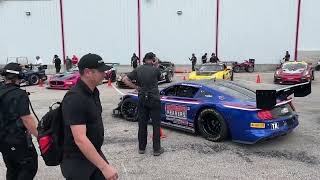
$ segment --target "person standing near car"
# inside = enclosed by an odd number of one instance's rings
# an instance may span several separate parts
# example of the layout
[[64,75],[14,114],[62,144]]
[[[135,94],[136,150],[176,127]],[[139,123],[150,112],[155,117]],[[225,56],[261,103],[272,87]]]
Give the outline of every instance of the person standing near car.
[[212,53],[212,54],[209,61],[212,63],[216,63],[220,61],[219,60],[217,56],[216,57],[215,53]]
[[[161,147],[160,140],[160,112],[161,108],[160,99],[160,94],[158,88],[158,82],[161,77],[161,73],[159,68],[159,64],[155,54],[150,52],[145,55],[143,60],[144,64],[140,66],[123,78],[123,82],[128,86],[137,90],[138,92],[138,120],[139,128],[138,132],[139,150],[139,154],[144,154],[146,149],[147,141],[147,127],[149,119],[151,118],[153,127],[153,155],[158,156],[162,154],[165,150]],[[137,85],[133,84],[132,80],[137,80]]]
[[6,177],[7,180],[32,180],[36,175],[38,167],[38,155],[32,141],[31,133],[36,138],[38,134],[35,121],[29,110],[29,100],[28,95],[24,90],[20,89],[20,85],[22,77],[22,69],[18,63],[9,63],[4,68],[0,74],[5,77],[5,85],[0,87],[0,151],[2,154],[4,162],[7,168]]
[[202,59],[202,64],[205,64],[207,61],[207,53],[206,53],[202,56],[201,61]]
[[66,58],[66,71],[68,71],[69,72],[72,67],[72,61],[67,55]]
[[36,56],[36,60],[35,65],[42,65],[43,63],[42,58],[41,60],[40,56]]
[[105,64],[102,58],[98,55],[89,53],[81,58],[78,65],[81,78],[77,83],[65,96],[62,102],[62,112],[64,123],[64,151],[62,163],[60,165],[63,176],[68,180],[101,180],[103,179],[114,180],[118,179],[117,171],[109,164],[101,149],[104,139],[104,127],[102,119],[102,108],[99,95],[99,91],[96,86],[101,83],[105,76],[105,72],[108,68]]
[[191,58],[188,59],[192,62],[192,71],[195,71],[195,66],[197,62],[197,59],[194,53],[193,53]]
[[286,62],[290,60],[290,55],[288,51],[287,50],[284,58],[283,57],[284,62]]
[[138,55],[137,57],[135,53],[133,53],[133,56],[131,58],[131,67],[135,68],[133,69],[137,68],[139,59]]
[[54,63],[56,71],[56,73],[60,73],[61,65],[61,59],[57,56],[59,55],[54,55],[53,63]]

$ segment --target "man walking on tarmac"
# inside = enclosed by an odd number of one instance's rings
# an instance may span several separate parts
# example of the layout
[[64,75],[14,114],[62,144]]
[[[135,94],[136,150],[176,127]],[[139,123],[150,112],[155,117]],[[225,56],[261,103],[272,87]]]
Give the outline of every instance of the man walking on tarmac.
[[99,91],[96,86],[100,84],[104,78],[107,67],[101,57],[95,54],[87,54],[80,59],[78,66],[81,78],[77,83],[65,96],[62,102],[62,111],[64,123],[64,152],[62,162],[60,166],[64,177],[68,180],[114,180],[118,179],[117,171],[109,164],[101,149],[104,139],[104,127],[101,114],[102,114],[102,108],[99,95]]
[[[153,131],[153,155],[158,156],[162,154],[165,150],[161,147],[160,140],[160,112],[161,108],[160,99],[160,94],[158,88],[158,80],[160,80],[161,73],[160,73],[158,60],[154,53],[150,52],[145,55],[143,60],[144,64],[140,66],[124,77],[123,82],[128,86],[137,90],[138,92],[138,116],[139,128],[138,132],[139,148],[139,153],[144,154],[146,149],[147,141],[147,128],[148,122],[150,118],[152,119]],[[136,85],[131,82],[132,80],[136,80],[138,85]]]
[[2,154],[4,162],[7,168],[6,179],[9,180],[32,180],[36,175],[38,167],[38,156],[32,141],[31,134],[37,138],[38,134],[36,127],[36,124],[33,117],[30,113],[29,106],[29,100],[28,95],[24,90],[20,89],[20,83],[23,78],[22,69],[18,63],[9,63],[4,68],[0,74],[5,77],[5,85],[0,87],[0,151]]

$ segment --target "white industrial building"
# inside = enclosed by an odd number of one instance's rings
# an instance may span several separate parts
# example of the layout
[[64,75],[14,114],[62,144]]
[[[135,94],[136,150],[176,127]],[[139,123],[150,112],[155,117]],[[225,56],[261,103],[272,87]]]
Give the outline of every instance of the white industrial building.
[[199,60],[206,51],[209,55],[216,51],[221,60],[236,60],[240,61],[250,58],[255,58],[257,64],[276,64],[284,56],[286,49],[290,52],[292,60],[297,54],[300,59],[303,55],[311,54],[315,57],[320,50],[320,15],[319,10],[320,0],[89,0],[0,0],[0,64],[5,64],[8,57],[28,57],[29,61],[33,62],[38,54],[47,63],[51,63],[54,54],[71,56],[75,54],[79,57],[89,52],[100,54],[108,62],[118,62],[122,64],[129,64],[133,52],[142,55],[149,51],[153,51],[161,60],[170,60],[177,64],[190,64],[188,58],[194,52]]

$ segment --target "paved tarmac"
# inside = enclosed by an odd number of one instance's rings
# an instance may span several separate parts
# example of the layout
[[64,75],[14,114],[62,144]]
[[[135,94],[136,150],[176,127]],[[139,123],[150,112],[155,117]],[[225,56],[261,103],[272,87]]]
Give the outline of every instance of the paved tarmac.
[[[320,130],[320,114],[319,110],[320,98],[320,75],[317,71],[316,78],[312,85],[312,94],[303,98],[294,98],[294,104],[299,114],[300,125],[291,134],[253,145],[245,145],[236,143],[229,140],[224,142],[216,143],[208,141],[199,136],[171,129],[164,129],[167,138],[163,139],[162,145],[165,149],[165,153],[159,157],[152,156],[152,139],[148,138],[147,152],[143,155],[138,154],[137,149],[137,131],[138,127],[137,123],[124,121],[126,120],[111,117],[112,109],[115,108],[121,96],[121,92],[125,93],[131,90],[120,90],[120,92],[115,89],[104,84],[99,86],[103,110],[103,117],[105,129],[105,142],[102,149],[111,164],[117,169],[122,180],[127,180],[144,179],[148,180],[155,179],[202,179],[255,179],[309,179],[311,180],[320,179],[320,138],[319,134]],[[39,116],[43,116],[51,103],[61,100],[66,92],[63,90],[50,90],[36,86],[26,88],[31,94],[31,100],[35,109]],[[281,85],[273,85],[273,73],[260,73],[262,84],[256,84],[256,73],[239,73],[234,76],[236,82],[243,84],[254,89],[284,87]],[[61,172],[59,167],[46,167],[39,156],[39,168],[36,179],[41,180],[52,180],[63,179]],[[0,179],[5,179],[5,173],[6,169],[4,163],[0,159]],[[184,74],[176,74],[175,78],[175,82],[181,81]],[[149,135],[152,131],[152,127],[149,125]],[[77,172],[77,166],[73,168]],[[169,85],[163,84],[162,87]]]

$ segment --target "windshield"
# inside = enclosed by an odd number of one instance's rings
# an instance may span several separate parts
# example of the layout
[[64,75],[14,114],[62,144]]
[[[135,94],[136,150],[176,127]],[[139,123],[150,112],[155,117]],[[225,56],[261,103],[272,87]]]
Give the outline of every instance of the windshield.
[[284,64],[283,67],[284,70],[295,71],[295,70],[304,69],[306,68],[306,64],[300,63],[293,64],[289,63],[288,64]]
[[215,71],[222,71],[224,70],[224,66],[221,64],[217,64],[215,65],[202,65],[199,67],[199,71],[204,71],[208,72]]

